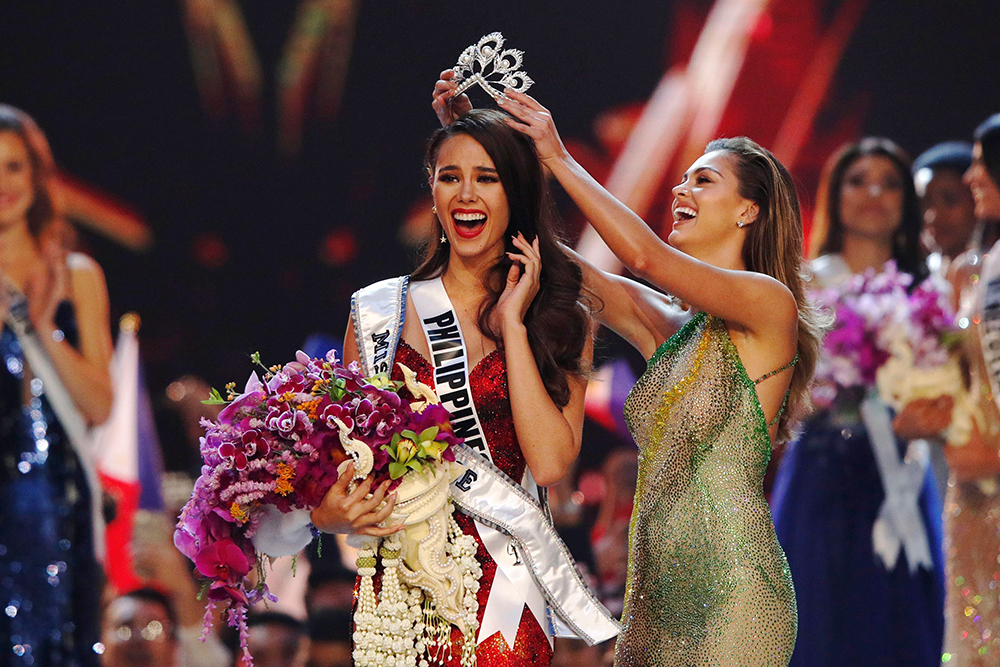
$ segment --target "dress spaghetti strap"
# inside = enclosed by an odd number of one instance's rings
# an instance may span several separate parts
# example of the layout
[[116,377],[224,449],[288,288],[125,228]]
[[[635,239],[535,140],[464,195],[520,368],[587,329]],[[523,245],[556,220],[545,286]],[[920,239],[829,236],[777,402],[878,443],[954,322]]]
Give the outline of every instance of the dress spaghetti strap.
[[[798,363],[799,359],[798,351],[793,360],[783,366],[764,375],[754,381],[755,386],[761,382],[769,378],[793,367]],[[787,390],[781,406],[774,418],[768,424],[769,430],[777,423],[787,407],[787,402],[790,391],[790,385]]]

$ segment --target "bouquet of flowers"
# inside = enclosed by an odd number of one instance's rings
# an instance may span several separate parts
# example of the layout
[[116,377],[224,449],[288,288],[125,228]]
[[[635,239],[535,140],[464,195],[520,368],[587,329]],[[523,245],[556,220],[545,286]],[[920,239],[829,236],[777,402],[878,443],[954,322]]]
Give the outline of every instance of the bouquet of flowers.
[[962,375],[957,361],[951,353],[955,339],[953,323],[954,317],[946,296],[929,279],[908,293],[913,277],[897,270],[895,262],[889,261],[880,274],[872,270],[854,278],[842,286],[815,292],[813,298],[819,307],[832,312],[835,323],[823,340],[823,352],[817,365],[813,398],[818,406],[829,407],[838,389],[852,387],[877,388],[883,400],[897,411],[912,400],[949,395],[958,399],[963,393]]
[[[206,432],[200,443],[204,464],[191,498],[181,513],[175,534],[175,545],[196,564],[208,599],[205,629],[209,629],[216,603],[226,606],[230,625],[238,628],[248,663],[246,614],[249,606],[261,600],[274,600],[265,583],[265,555],[257,552],[252,540],[265,513],[314,509],[352,460],[356,471],[348,489],[372,473],[377,483],[390,478],[397,491],[397,504],[387,523],[406,525],[406,529],[386,539],[365,538],[357,559],[362,580],[355,618],[356,664],[415,665],[420,654],[437,654],[450,650],[451,625],[455,625],[468,637],[475,636],[479,572],[473,539],[461,533],[453,519],[448,487],[460,470],[452,449],[461,443],[453,434],[449,415],[430,388],[416,381],[415,374],[401,365],[406,382],[391,382],[384,376],[363,378],[357,363],[344,368],[332,351],[322,360],[298,352],[295,361],[280,367],[263,368],[256,353],[252,358],[265,371],[262,379],[254,371],[240,396],[230,383],[226,400],[214,389],[208,402],[225,405],[216,422],[203,421]],[[379,543],[383,574],[380,596],[376,598],[373,584]],[[470,653],[474,662],[474,641],[467,641]]]

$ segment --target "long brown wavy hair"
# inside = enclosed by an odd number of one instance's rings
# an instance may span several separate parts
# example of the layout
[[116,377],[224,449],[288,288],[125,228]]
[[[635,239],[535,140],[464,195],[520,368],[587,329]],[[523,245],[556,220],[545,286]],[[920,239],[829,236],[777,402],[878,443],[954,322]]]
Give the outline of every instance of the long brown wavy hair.
[[49,144],[43,132],[28,114],[10,105],[0,104],[0,132],[12,132],[22,140],[26,146],[32,171],[32,180],[34,195],[34,202],[27,212],[28,228],[32,236],[37,239],[47,230],[56,217],[56,205],[54,189],[55,165]]
[[[524,322],[533,355],[548,394],[559,407],[568,405],[570,394],[567,374],[584,374],[589,370],[582,367],[581,358],[590,330],[590,312],[581,304],[582,272],[562,249],[556,231],[557,216],[550,191],[531,139],[506,124],[511,115],[498,110],[478,108],[432,134],[426,152],[424,167],[432,178],[439,150],[450,137],[463,134],[477,141],[492,159],[505,193],[510,213],[509,224],[505,235],[505,251],[520,253],[510,239],[520,231],[529,242],[538,237],[541,259],[540,289],[526,313]],[[503,346],[502,336],[492,323],[492,316],[503,291],[512,261],[503,253],[482,279],[487,292],[479,308],[478,322],[481,332],[499,347]],[[425,280],[443,275],[449,263],[449,247],[438,240],[439,229],[426,249],[423,261],[411,275],[412,280]]]
[[785,167],[768,151],[746,137],[717,139],[708,144],[706,152],[720,150],[728,152],[733,160],[739,183],[739,196],[757,203],[759,210],[756,220],[748,227],[741,257],[747,270],[769,275],[786,285],[794,296],[798,309],[798,332],[797,351],[799,358],[790,381],[787,408],[779,420],[775,443],[783,443],[792,437],[791,424],[806,415],[811,407],[808,390],[815,368],[820,348],[822,328],[818,315],[806,293],[806,277],[803,270],[803,228],[799,203],[792,177]]

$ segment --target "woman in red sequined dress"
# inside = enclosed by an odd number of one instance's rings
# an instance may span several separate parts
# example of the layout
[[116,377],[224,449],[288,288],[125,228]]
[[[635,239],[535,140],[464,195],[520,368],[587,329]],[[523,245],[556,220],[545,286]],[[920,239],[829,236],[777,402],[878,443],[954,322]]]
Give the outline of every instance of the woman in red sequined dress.
[[[469,388],[494,465],[515,482],[547,486],[561,480],[578,454],[581,442],[587,372],[592,355],[589,314],[580,302],[581,272],[560,247],[552,225],[553,209],[545,179],[530,140],[507,125],[508,114],[494,110],[475,110],[437,131],[430,141],[426,162],[439,230],[428,248],[423,262],[410,277],[411,284],[440,278],[464,336]],[[550,624],[545,613],[503,575],[483,538],[486,530],[469,516],[455,512],[462,531],[477,538],[482,577],[478,594],[480,627],[476,655],[478,665],[548,665],[552,657]],[[388,482],[373,490],[369,478],[348,496],[344,485],[335,485],[311,518],[321,531],[383,536],[397,530],[380,526],[392,511],[395,497],[386,495]],[[434,387],[434,373],[429,346],[413,298],[407,292],[401,338],[392,361],[393,379],[402,379],[397,362],[415,371],[420,381]],[[345,363],[360,360],[354,325],[349,327],[345,342]],[[498,622],[507,629],[493,631],[497,621],[483,622],[489,604],[505,610]],[[455,649],[449,664],[458,665],[461,649]],[[507,599],[503,604],[491,600],[491,594]],[[461,637],[454,629],[453,642]]]

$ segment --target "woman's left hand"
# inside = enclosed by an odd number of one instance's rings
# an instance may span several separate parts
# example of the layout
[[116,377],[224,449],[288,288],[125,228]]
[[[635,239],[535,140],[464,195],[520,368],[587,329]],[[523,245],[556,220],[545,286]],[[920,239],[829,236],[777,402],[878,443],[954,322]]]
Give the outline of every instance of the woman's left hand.
[[519,253],[507,252],[508,256],[513,262],[507,278],[506,286],[498,301],[496,309],[501,331],[512,325],[522,325],[527,311],[540,288],[541,259],[538,238],[529,244],[520,232],[513,240],[514,245],[523,252]]
[[519,122],[511,120],[507,121],[510,126],[527,135],[533,139],[538,157],[543,163],[560,159],[565,156],[567,152],[554,123],[551,113],[531,96],[508,89],[504,91],[507,99],[500,98],[499,102],[502,107],[513,115]]

